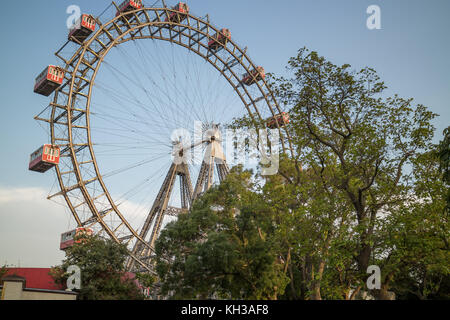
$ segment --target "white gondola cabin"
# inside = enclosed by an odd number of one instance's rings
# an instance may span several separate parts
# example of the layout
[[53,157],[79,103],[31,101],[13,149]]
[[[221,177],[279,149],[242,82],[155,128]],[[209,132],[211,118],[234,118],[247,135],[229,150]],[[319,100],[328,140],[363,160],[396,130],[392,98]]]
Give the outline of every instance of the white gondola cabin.
[[231,33],[229,29],[223,29],[216,33],[217,34],[213,36],[213,38],[209,41],[208,46],[210,50],[216,50],[226,45],[226,43],[230,38],[231,40]]
[[46,67],[36,79],[35,81],[34,92],[45,96],[49,96],[53,92],[62,84],[64,77],[65,72],[63,68],[56,66],[51,65]]
[[[93,230],[88,228],[77,228],[77,229],[67,232],[63,233],[61,236],[60,246],[60,250],[65,250],[71,247],[76,243],[81,243],[82,241],[81,236],[85,235],[86,236],[92,236],[93,234]],[[79,238],[76,240],[77,236]]]
[[252,85],[259,81],[264,80],[266,76],[265,71],[263,67],[258,67],[254,70],[253,70],[249,73],[247,73],[243,76],[242,83],[248,86]]
[[179,23],[186,19],[187,15],[188,14],[190,9],[188,5],[185,3],[181,2],[172,8],[174,10],[178,12],[170,12],[168,17],[166,17],[165,22],[175,22]]
[[72,41],[77,42],[77,41],[81,43],[85,41],[95,30],[96,26],[96,21],[94,17],[90,15],[86,14],[81,15],[81,16],[70,30],[69,32],[68,39]]
[[[116,17],[124,13],[131,11],[140,9],[143,7],[142,0],[126,0],[120,4],[116,13]],[[133,15],[130,14],[124,16],[128,19]]]
[[48,145],[44,145],[33,153],[32,153],[30,157],[29,170],[32,171],[43,173],[54,167],[54,166],[59,164],[60,156],[60,148],[56,146]]

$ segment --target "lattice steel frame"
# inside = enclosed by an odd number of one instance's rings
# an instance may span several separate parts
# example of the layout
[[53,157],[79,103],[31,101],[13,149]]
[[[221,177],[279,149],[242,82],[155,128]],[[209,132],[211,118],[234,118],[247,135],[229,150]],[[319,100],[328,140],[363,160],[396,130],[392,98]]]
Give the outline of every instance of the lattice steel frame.
[[[282,112],[273,93],[265,80],[259,81],[252,85],[259,90],[250,90],[240,82],[242,74],[237,71],[242,67],[247,73],[257,68],[243,49],[239,48],[232,39],[226,41],[225,45],[216,51],[208,50],[208,43],[220,30],[212,25],[207,18],[199,18],[189,13],[181,22],[164,22],[165,18],[171,13],[176,11],[166,7],[161,8],[144,8],[123,14],[103,24],[97,19],[99,29],[69,57],[64,58],[60,50],[55,54],[65,64],[65,80],[62,86],[55,91],[53,100],[47,108],[49,115],[43,117],[44,111],[34,119],[49,123],[52,144],[60,146],[62,153],[61,163],[56,168],[59,185],[61,191],[49,197],[63,196],[78,226],[97,228],[97,232],[103,232],[116,242],[134,247],[138,242],[151,253],[152,248],[129,223],[123,215],[109,193],[99,169],[94,152],[90,129],[90,107],[93,84],[102,62],[113,47],[132,40],[147,39],[167,41],[190,50],[206,60],[225,78],[239,96],[256,128],[263,128],[265,123],[257,107],[257,103],[264,100],[273,116]],[[284,128],[279,128],[283,152],[293,152],[288,131]],[[136,257],[130,253],[131,259],[146,271],[153,272],[149,260]],[[259,92],[253,95],[250,91]],[[290,146],[284,145],[286,140]],[[130,15],[129,20],[124,17]]]

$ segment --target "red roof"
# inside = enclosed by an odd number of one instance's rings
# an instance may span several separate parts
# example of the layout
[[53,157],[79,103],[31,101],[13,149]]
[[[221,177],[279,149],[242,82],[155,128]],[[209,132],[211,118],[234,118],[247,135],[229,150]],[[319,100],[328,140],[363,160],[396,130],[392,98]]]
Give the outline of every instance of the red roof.
[[[51,268],[8,268],[8,272],[3,276],[7,276],[16,275],[22,277],[26,279],[26,288],[29,289],[60,290],[64,290],[67,288],[65,286],[57,285],[49,274]],[[137,286],[142,287],[137,280],[134,273],[126,272],[123,278],[123,280],[129,279],[134,281]]]
[[48,274],[51,269],[49,268],[8,268],[8,271],[5,276],[10,275],[16,275],[22,277],[26,279],[26,289],[34,289],[57,290],[62,290],[66,289],[63,286],[55,284],[53,278]]

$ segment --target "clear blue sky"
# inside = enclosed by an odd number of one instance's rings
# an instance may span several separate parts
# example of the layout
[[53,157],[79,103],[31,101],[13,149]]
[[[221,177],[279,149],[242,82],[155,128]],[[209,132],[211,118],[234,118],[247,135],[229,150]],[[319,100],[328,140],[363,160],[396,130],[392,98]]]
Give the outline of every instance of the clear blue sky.
[[[214,25],[230,28],[233,39],[243,47],[248,46],[249,54],[253,61],[275,74],[283,74],[287,61],[303,46],[318,52],[336,64],[351,64],[356,70],[369,65],[376,70],[389,88],[388,95],[396,93],[403,97],[413,97],[416,103],[424,104],[440,116],[434,123],[437,128],[435,142],[442,139],[442,130],[450,124],[450,35],[450,0],[398,0],[392,1],[368,0],[282,0],[278,1],[238,0],[217,1],[191,0],[189,4],[193,13],[201,17],[208,13]],[[69,5],[79,5],[83,11],[97,15],[111,2],[104,0],[90,1],[86,0],[44,0],[22,2],[20,9],[15,1],[2,3],[0,36],[2,40],[0,90],[2,116],[0,120],[0,188],[7,189],[36,187],[49,191],[54,181],[53,175],[36,175],[27,170],[29,154],[46,141],[46,134],[33,118],[50,100],[33,93],[34,78],[43,70],[45,65],[56,63],[54,53],[64,43],[67,36],[66,21],[68,17],[66,10]],[[382,30],[367,30],[367,7],[374,4],[381,7]],[[0,226],[11,223],[8,219],[0,198]],[[156,1],[150,0],[143,3],[150,5]],[[172,6],[176,1],[166,2]],[[12,229],[21,227],[12,224]],[[46,214],[37,211],[36,215]]]

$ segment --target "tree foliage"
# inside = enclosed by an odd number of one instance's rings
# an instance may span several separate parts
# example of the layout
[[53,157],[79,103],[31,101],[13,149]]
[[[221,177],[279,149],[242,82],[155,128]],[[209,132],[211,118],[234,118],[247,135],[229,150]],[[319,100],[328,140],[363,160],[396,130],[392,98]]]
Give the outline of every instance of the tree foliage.
[[158,272],[163,285],[163,293],[175,299],[219,298],[234,299],[275,299],[282,294],[288,278],[282,273],[282,264],[276,254],[276,244],[268,232],[267,208],[261,200],[261,196],[253,192],[253,185],[251,181],[251,173],[235,168],[223,184],[211,190],[195,204],[189,215],[180,216],[178,222],[170,224],[161,234],[156,246],[158,261]]
[[[386,86],[372,68],[353,71],[350,65],[337,66],[316,53],[301,48],[296,57],[291,58],[288,65],[289,79],[271,77],[271,85],[276,95],[290,115],[292,121],[286,128],[291,138],[292,154],[282,155],[278,174],[273,176],[257,176],[252,180],[250,173],[237,170],[221,185],[196,202],[191,213],[171,224],[163,233],[157,245],[159,274],[165,291],[175,298],[202,298],[209,297],[255,299],[281,298],[286,299],[353,299],[366,290],[367,270],[370,265],[378,265],[382,270],[381,289],[369,292],[378,299],[389,299],[388,291],[394,291],[398,298],[448,298],[448,282],[450,259],[448,244],[448,214],[445,210],[448,193],[448,132],[437,153],[432,141],[434,130],[432,122],[436,115],[422,105],[414,105],[413,100],[394,96],[386,97]],[[233,122],[233,128],[246,128],[252,124],[248,117]]]
[[[295,163],[301,163],[310,175],[308,182],[317,179],[322,180],[322,191],[318,190],[325,197],[331,195],[332,207],[342,210],[340,216],[331,226],[343,221],[349,228],[343,233],[335,233],[339,242],[331,241],[333,249],[344,248],[344,250],[328,250],[327,279],[344,279],[344,293],[364,289],[368,265],[375,264],[382,266],[383,281],[382,290],[372,293],[379,298],[385,298],[395,276],[410,272],[402,264],[414,265],[417,261],[404,262],[406,256],[419,260],[423,265],[428,265],[427,259],[435,260],[434,251],[443,252],[438,265],[445,266],[449,258],[446,242],[448,235],[441,226],[446,220],[442,210],[444,189],[437,176],[436,159],[427,156],[434,147],[431,142],[434,132],[432,121],[436,116],[423,105],[413,106],[413,99],[404,99],[398,96],[385,97],[385,85],[373,69],[365,68],[359,71],[352,71],[349,65],[336,66],[316,53],[303,49],[289,63],[289,69],[294,77],[290,79],[277,78],[273,86],[281,100],[290,110],[292,122],[289,128],[296,150]],[[428,233],[428,238],[423,238],[424,234],[415,229],[422,222],[425,212],[432,227],[438,229],[440,233]],[[415,237],[418,242],[405,247],[392,240],[402,238],[397,232],[406,226],[414,229],[402,230],[403,240],[412,241]],[[293,170],[289,180],[296,185],[302,185],[301,180],[292,176]],[[400,265],[393,264],[394,256],[403,261]],[[443,267],[441,276],[448,272]],[[322,210],[322,216],[326,215],[327,210]],[[336,283],[332,281],[332,287],[336,289]],[[414,252],[419,248],[425,248],[419,252]]]
[[4,266],[0,267],[0,281],[1,281],[3,277],[7,274],[8,270],[7,266],[5,264]]
[[78,242],[66,250],[66,257],[61,266],[52,268],[51,274],[56,283],[65,284],[70,275],[66,272],[70,266],[76,266],[80,268],[81,272],[81,289],[77,291],[79,300],[140,300],[144,299],[143,295],[138,286],[127,274],[125,268],[125,262],[128,255],[128,251],[126,247],[108,239],[104,239],[97,236],[89,237],[83,235],[77,238]]
[[440,169],[443,175],[443,180],[447,188],[447,212],[450,212],[450,126],[444,130],[444,139],[439,145],[437,150],[440,163]]

